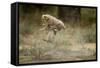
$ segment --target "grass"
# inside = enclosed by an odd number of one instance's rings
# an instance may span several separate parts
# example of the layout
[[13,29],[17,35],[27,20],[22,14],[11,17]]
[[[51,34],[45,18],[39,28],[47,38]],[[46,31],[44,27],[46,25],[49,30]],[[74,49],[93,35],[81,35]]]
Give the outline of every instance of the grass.
[[[26,63],[44,62],[51,61],[49,62],[54,61],[68,61],[85,60],[96,59],[96,54],[95,56],[96,51],[96,47],[95,36],[96,38],[95,29],[95,24],[91,25],[91,27],[85,27],[84,29],[80,27],[70,27],[70,24],[69,27],[67,23],[67,27],[68,26],[66,29],[59,32],[57,34],[53,40],[54,41],[50,42],[43,41],[43,38],[45,38],[45,31],[38,32],[39,28],[38,26],[32,30],[33,31],[29,33],[31,34],[25,34],[27,35],[20,34],[20,38],[19,53],[20,54],[19,57],[19,61],[21,64]],[[37,31],[36,29],[37,27]],[[87,57],[89,58],[86,58]]]
[[[31,6],[24,5],[20,5],[19,10],[19,62],[20,64],[29,63],[49,62],[58,61],[69,61],[86,60],[91,60],[96,59],[96,9],[90,8],[81,8],[80,11],[81,15],[80,20],[80,22],[73,22],[72,18],[70,22],[64,22],[66,27],[66,29],[58,32],[54,39],[52,39],[52,42],[47,42],[42,40],[46,37],[45,31],[39,31],[39,30],[41,27],[41,15],[46,13],[54,16],[58,18],[59,18],[59,13],[58,7],[56,7],[44,6],[44,10],[43,8],[30,5]],[[26,8],[27,7],[29,8]]]

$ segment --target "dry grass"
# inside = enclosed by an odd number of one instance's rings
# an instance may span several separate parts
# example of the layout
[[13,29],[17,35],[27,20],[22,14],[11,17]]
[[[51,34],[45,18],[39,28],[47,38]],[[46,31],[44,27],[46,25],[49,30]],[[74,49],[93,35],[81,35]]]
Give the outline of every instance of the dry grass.
[[[39,28],[39,27],[33,29],[33,30],[30,34],[24,35],[20,34],[20,42],[19,51],[20,49],[19,62],[20,64],[27,63],[34,63],[45,62],[62,61],[68,61],[85,60],[91,60],[96,59],[96,42],[94,41],[96,36],[95,35],[96,32],[93,32],[91,28],[87,29],[89,28],[84,28],[84,29],[80,27],[72,27],[69,25],[68,24],[66,30],[63,30],[59,32],[58,33],[55,37],[52,42],[49,42],[43,41],[43,39],[45,36],[46,35],[45,32],[41,31],[42,32],[38,32]],[[94,37],[93,40],[92,39],[91,37]],[[94,29],[96,27],[93,27],[93,28]],[[95,26],[96,25],[91,25],[94,26]],[[93,41],[88,41],[91,40]],[[92,31],[92,35],[91,33]]]
[[[67,61],[88,60],[92,60],[96,59],[96,9],[90,8],[82,8],[79,10],[81,14],[79,15],[82,17],[78,18],[81,20],[79,22],[72,20],[75,19],[76,19],[77,14],[73,15],[72,19],[71,17],[70,19],[71,14],[70,16],[71,13],[66,10],[65,14],[69,14],[67,17],[69,16],[69,18],[68,19],[72,21],[64,21],[61,19],[65,24],[66,28],[66,29],[59,32],[57,34],[53,40],[52,38],[52,42],[47,42],[42,40],[46,37],[45,31],[40,31],[38,30],[42,27],[41,24],[41,15],[44,14],[48,14],[53,15],[58,18],[60,18],[59,13],[58,15],[59,10],[58,9],[59,7],[50,6],[52,7],[47,6],[43,6],[45,7],[44,9],[38,6],[30,5],[31,6],[24,5],[20,5],[19,10],[19,62],[20,64],[29,63],[49,62],[58,61]],[[65,19],[65,16],[64,17]]]

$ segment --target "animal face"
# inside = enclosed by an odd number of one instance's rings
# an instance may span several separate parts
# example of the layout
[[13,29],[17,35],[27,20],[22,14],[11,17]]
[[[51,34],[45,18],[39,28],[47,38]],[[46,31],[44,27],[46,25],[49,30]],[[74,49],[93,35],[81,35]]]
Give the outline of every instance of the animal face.
[[43,23],[47,23],[49,19],[47,15],[42,15],[42,21]]

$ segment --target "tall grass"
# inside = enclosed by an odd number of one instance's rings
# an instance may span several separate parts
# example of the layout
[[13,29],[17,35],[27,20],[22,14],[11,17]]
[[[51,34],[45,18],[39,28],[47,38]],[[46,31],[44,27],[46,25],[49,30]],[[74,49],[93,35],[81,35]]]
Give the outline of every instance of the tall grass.
[[[47,42],[43,40],[46,36],[45,32],[38,32],[38,30],[33,30],[36,31],[30,34],[28,34],[24,36],[25,35],[20,35],[20,60],[19,58],[20,63],[25,63],[30,62],[32,63],[36,61],[50,61],[55,60],[55,61],[59,60],[57,61],[61,60],[68,59],[68,55],[70,56],[71,54],[71,56],[75,58],[71,58],[69,59],[72,60],[76,60],[78,59],[74,56],[73,55],[75,54],[73,53],[75,52],[76,56],[77,56],[81,57],[81,52],[85,52],[84,53],[82,57],[84,57],[93,55],[95,53],[95,49],[91,50],[93,49],[88,50],[87,48],[83,49],[82,46],[86,45],[88,43],[95,43],[95,32],[93,32],[93,28],[95,31],[94,27],[95,29],[95,25],[92,25],[89,29],[89,27],[84,29],[80,27],[73,27],[75,28],[70,27],[70,26],[65,29],[67,30],[63,30],[57,33],[57,34],[53,40],[52,42]],[[75,51],[72,51],[75,50],[77,50],[77,52]],[[73,48],[73,46],[75,46],[74,49]],[[92,31],[93,33],[93,34],[91,33]],[[88,58],[90,59],[92,57]],[[83,59],[81,58],[80,58],[81,60]],[[86,59],[85,57],[84,59]],[[86,51],[83,51],[84,50]],[[60,56],[61,55],[63,56]]]
[[[64,22],[66,27],[66,29],[58,32],[56,36],[52,40],[52,42],[47,42],[42,39],[46,38],[46,34],[45,31],[39,31],[40,28],[41,30],[41,15],[42,13],[46,13],[45,11],[40,13],[39,9],[32,12],[32,10],[23,12],[22,11],[21,7],[20,7],[19,28],[19,61],[21,64],[24,63],[30,63],[41,62],[58,61],[70,61],[83,60],[96,59],[96,19],[95,10],[83,8],[81,12],[81,21],[79,23],[75,22],[71,23],[71,24],[68,22]],[[53,10],[52,12],[51,8],[49,12],[47,9],[47,13],[53,14],[53,15],[57,16],[57,15]],[[37,8],[32,6],[29,8]],[[57,7],[53,8],[57,11]]]

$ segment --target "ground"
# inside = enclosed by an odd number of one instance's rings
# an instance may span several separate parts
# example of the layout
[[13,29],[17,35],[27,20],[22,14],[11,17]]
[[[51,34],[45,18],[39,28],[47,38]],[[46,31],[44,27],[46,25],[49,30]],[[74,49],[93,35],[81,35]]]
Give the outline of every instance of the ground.
[[19,53],[19,63],[23,64],[24,63],[32,63],[47,62],[63,61],[73,61],[88,60],[95,60],[96,58],[96,43],[94,42],[85,42],[88,40],[84,38],[84,36],[86,33],[87,32],[86,29],[76,28],[71,28],[67,27],[66,30],[63,30],[58,33],[55,37],[52,42],[49,42],[43,41],[43,39],[45,36],[45,32],[41,31],[43,32],[34,31],[36,32],[32,31],[34,32],[30,34],[25,36],[21,35],[20,34],[20,39],[22,42],[20,43],[19,50],[20,50]]

